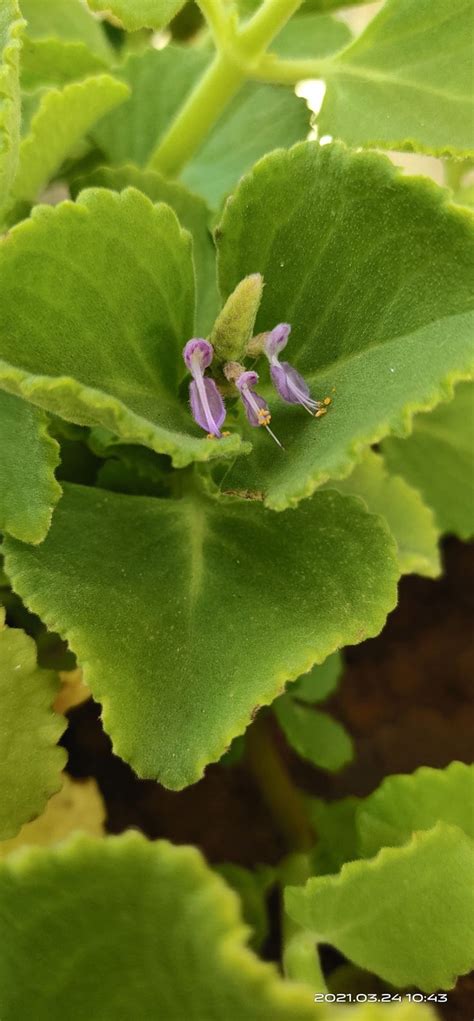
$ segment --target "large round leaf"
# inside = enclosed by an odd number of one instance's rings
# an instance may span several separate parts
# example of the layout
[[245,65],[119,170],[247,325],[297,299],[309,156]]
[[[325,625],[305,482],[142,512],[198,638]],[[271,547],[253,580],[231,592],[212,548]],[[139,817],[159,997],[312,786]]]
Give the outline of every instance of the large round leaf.
[[8,538],[5,544],[6,569],[16,591],[47,625],[67,639],[84,669],[84,679],[103,706],[103,720],[117,753],[130,762],[140,775],[156,778],[169,787],[179,788],[198,780],[208,762],[219,759],[232,738],[245,729],[254,710],[272,701],[288,680],[293,680],[341,646],[378,633],[395,601],[398,571],[394,543],[382,520],[369,514],[358,500],[327,491],[281,518],[252,501],[218,501],[192,492],[180,500],[128,496],[76,486],[66,486],[45,542],[35,549]]

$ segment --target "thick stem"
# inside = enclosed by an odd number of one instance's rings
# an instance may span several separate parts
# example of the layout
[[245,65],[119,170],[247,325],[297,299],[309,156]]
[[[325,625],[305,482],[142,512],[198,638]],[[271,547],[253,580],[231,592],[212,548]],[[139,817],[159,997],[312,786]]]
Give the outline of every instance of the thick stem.
[[150,158],[149,167],[170,176],[176,175],[200,147],[222,112],[241,86],[244,79],[244,73],[241,68],[232,64],[224,54],[217,54],[214,60],[187,99],[167,133]]
[[299,7],[303,0],[264,0],[263,5],[244,27],[237,33],[231,21],[227,21],[225,45],[221,37],[221,32],[215,17],[217,8],[212,3],[209,9],[209,17],[212,8],[213,27],[219,35],[218,45],[222,45],[213,62],[185,102],[164,138],[158,144],[150,158],[149,167],[174,177],[200,148],[223,111],[238,91],[245,80],[252,77],[252,67],[275,36]]
[[250,72],[251,79],[288,85],[296,85],[299,81],[324,77],[328,70],[329,64],[328,59],[296,59],[292,60],[280,59],[272,54],[265,54]]
[[239,40],[245,52],[252,56],[256,56],[264,52],[279,32],[301,6],[302,0],[264,0],[260,8],[239,33]]
[[277,826],[284,838],[289,850],[296,851],[307,851],[314,843],[314,836],[305,813],[303,797],[298,789],[294,786],[277,750],[269,724],[269,717],[259,712],[256,720],[250,727],[247,734],[246,748],[247,762],[258,785],[261,794],[272,815]]

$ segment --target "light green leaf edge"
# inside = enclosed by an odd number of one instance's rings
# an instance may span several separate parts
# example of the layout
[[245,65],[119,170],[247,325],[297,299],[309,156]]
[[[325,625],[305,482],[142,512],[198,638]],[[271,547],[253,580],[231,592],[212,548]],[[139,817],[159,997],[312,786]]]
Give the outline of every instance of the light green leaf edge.
[[12,202],[33,202],[74,146],[99,118],[125,100],[129,94],[129,89],[124,83],[107,74],[90,77],[81,82],[76,82],[66,85],[63,90],[52,89],[46,92],[32,120],[29,133],[20,145],[19,165],[10,196]]
[[400,567],[402,574],[416,573],[429,578],[438,578],[442,571],[438,543],[440,532],[436,526],[434,512],[423,500],[422,494],[398,474],[392,474],[387,470],[383,457],[369,449],[348,477],[338,482],[328,482],[323,488],[337,488],[340,492],[360,496],[369,511],[384,517],[397,543]]
[[69,82],[108,70],[109,65],[106,60],[91,50],[82,41],[66,41],[58,39],[31,38],[25,35],[23,44],[21,64],[21,82],[24,90],[32,90],[42,86],[63,86]]
[[[54,672],[38,668],[35,642],[24,631],[4,626],[5,610],[0,607],[0,735],[0,774],[2,790],[0,808],[0,840],[15,837],[23,824],[38,816],[43,810],[49,798],[60,789],[62,782],[61,770],[65,767],[67,752],[56,744],[68,725],[65,717],[53,712],[52,706],[59,683]],[[11,706],[11,697],[15,701],[15,682],[20,690],[19,705]]]
[[299,756],[319,768],[333,772],[341,770],[353,757],[353,741],[343,725],[329,714],[298,703],[292,699],[288,693],[276,700],[273,707],[277,719],[290,745]]
[[[37,544],[43,541],[49,529],[54,508],[63,493],[54,473],[60,462],[60,446],[48,432],[48,421],[45,413],[17,397],[0,391],[0,529],[22,541]],[[10,456],[7,448],[7,437],[5,433],[5,420],[2,415],[10,404],[10,421],[12,430],[11,437]],[[35,445],[29,443],[26,450],[20,445],[14,452],[13,442],[27,442],[28,422],[35,438]],[[15,469],[23,478],[24,490],[21,494],[15,482]],[[29,488],[30,484],[38,487],[39,497],[34,501]],[[8,458],[12,455],[15,463],[12,474],[8,475]],[[36,480],[31,477],[31,458],[34,462],[33,470],[36,474]]]
[[336,651],[319,665],[315,666],[309,673],[301,675],[295,683],[289,688],[287,693],[293,698],[309,703],[318,703],[324,701],[336,689],[344,668],[344,662],[340,651]]
[[[121,870],[134,872],[139,887],[141,874],[146,875],[150,884],[154,874],[158,896],[161,881],[164,886],[176,883],[176,913],[186,917],[186,896],[193,898],[196,927],[185,926],[182,937],[188,944],[199,940],[199,912],[204,911],[211,916],[216,941],[214,946],[196,948],[196,972],[178,993],[179,1001],[195,1005],[203,992],[199,988],[199,957],[208,954],[214,965],[209,975],[201,971],[204,989],[214,989],[213,999],[203,1005],[209,1021],[223,1017],[219,1003],[219,981],[224,985],[228,975],[228,990],[222,998],[227,1009],[226,1018],[237,1019],[245,1004],[255,1002],[255,1010],[249,1016],[253,1019],[273,1018],[277,1021],[309,1021],[322,1015],[314,1008],[312,990],[304,985],[285,982],[278,973],[275,965],[262,962],[248,947],[249,928],[242,920],[238,896],[206,863],[201,853],[194,847],[176,847],[163,840],[151,842],[135,831],[98,840],[78,834],[56,848],[25,848],[0,862],[0,907],[5,911],[11,896],[23,880],[34,885],[36,877],[50,876],[50,883],[57,875],[58,887],[69,891],[74,910],[68,912],[72,925],[79,903],[74,897],[75,882],[85,882],[89,893],[96,876],[106,863],[112,886],[120,881]],[[153,1016],[165,1020],[166,1003],[173,1019],[178,1016],[172,997],[173,974],[160,1003],[155,987],[156,1011]],[[89,928],[90,942],[83,938],[81,951],[90,968],[94,966],[96,935]],[[43,986],[37,1017],[57,1019],[59,1014],[54,1010],[55,999],[45,1003],[46,992]],[[148,988],[151,977],[147,968],[154,958],[151,947],[148,961],[140,954],[138,968],[142,965],[141,985],[144,990]],[[70,988],[62,993],[76,1002],[81,983],[80,974],[72,968]],[[149,995],[141,1002],[138,985],[135,991],[137,1017],[148,1017]],[[156,952],[165,937],[156,918]],[[100,999],[101,975],[97,976],[95,1007]],[[123,944],[127,942],[127,916],[124,912]],[[51,909],[53,916],[62,909],[60,899]],[[132,975],[137,966],[133,954],[130,961]],[[29,931],[20,917],[19,923],[24,934]],[[2,1012],[9,1007],[0,994]],[[35,964],[41,971],[41,957],[35,956]],[[141,912],[147,912],[146,902],[141,900]],[[100,1017],[110,1016],[106,1006]],[[67,926],[67,916],[63,915],[62,924]],[[175,939],[179,930],[178,925],[173,933]],[[87,1000],[82,1004],[87,1015]],[[118,1017],[125,1016],[119,1008]],[[63,949],[58,943],[57,954]],[[119,940],[121,933],[114,929]],[[195,1019],[199,1016],[192,1010]]]
[[3,208],[17,168],[20,142],[20,117],[21,113],[19,76],[20,56],[23,34],[26,23],[22,17],[16,0],[10,0],[9,4],[13,19],[8,27],[5,44],[0,55],[0,212]]
[[179,11],[184,4],[185,0],[86,0],[92,12],[99,13],[103,12],[113,15],[127,31],[133,32],[145,28],[159,30],[166,26]]
[[[358,966],[368,969],[399,988],[415,985],[426,993],[432,993],[434,989],[452,989],[458,977],[470,972],[474,966],[474,933],[469,947],[466,923],[462,937],[454,947],[451,936],[445,948],[456,961],[448,964],[440,946],[440,960],[434,965],[430,959],[428,947],[424,952],[417,946],[417,958],[411,956],[412,950],[404,951],[405,961],[401,963],[398,957],[404,934],[408,937],[410,930],[410,918],[398,916],[397,888],[392,886],[397,868],[406,876],[412,872],[414,863],[421,857],[424,872],[424,856],[430,856],[439,861],[440,872],[436,878],[445,884],[439,891],[432,891],[432,886],[426,882],[423,892],[426,907],[429,899],[431,912],[438,911],[437,892],[446,896],[439,909],[447,915],[450,883],[458,901],[453,913],[469,891],[460,887],[458,873],[452,871],[462,862],[465,878],[474,867],[474,842],[458,827],[439,822],[431,829],[414,833],[411,840],[402,847],[383,847],[374,858],[348,862],[343,865],[339,874],[314,877],[308,880],[305,887],[287,887],[285,894],[285,908],[292,919],[315,933],[315,938],[338,948]],[[362,887],[366,878],[369,882],[383,874],[386,868],[392,875],[390,882],[391,916],[387,922],[380,902],[367,902],[367,917],[362,919],[356,914],[350,926],[341,919],[341,905],[345,890],[357,889],[360,880]],[[361,932],[375,923],[378,917],[389,939],[393,939],[392,954],[385,940],[386,963],[374,965],[371,952],[364,943]],[[312,920],[311,894],[314,889],[315,894],[327,892],[332,903],[328,912],[339,919],[339,931],[341,938],[325,930],[324,923],[317,933],[317,916]],[[355,940],[362,948],[361,952],[350,948],[351,930],[355,930]],[[425,919],[417,914],[415,919],[418,932],[423,928]],[[431,917],[426,932],[428,943],[432,938]],[[445,861],[443,855],[448,857],[448,874],[443,876]],[[405,899],[411,895],[404,885]],[[404,882],[399,875],[395,882]]]
[[[331,471],[322,473],[317,468],[307,476],[306,483],[291,495],[265,496],[265,505],[274,511],[282,511],[290,507],[297,507],[301,501],[308,498],[329,479],[342,480],[346,478],[363,457],[367,448],[382,441],[386,436],[392,434],[402,438],[409,436],[413,430],[415,417],[418,413],[431,411],[442,401],[452,400],[456,384],[473,378],[474,368],[474,345],[472,356],[463,367],[447,373],[423,400],[413,401],[371,430],[348,443],[345,453]],[[403,187],[422,189],[438,202],[440,209],[450,209],[472,225],[474,221],[471,210],[452,203],[450,191],[441,188],[425,177],[404,176],[401,170],[385,158],[384,165],[386,180],[395,181]],[[243,175],[234,194],[249,187],[253,178],[259,176],[270,165],[285,157],[290,160],[300,147],[309,143],[298,143],[289,150],[279,149],[259,160],[248,174]],[[363,157],[366,161],[377,162],[380,168],[380,155],[365,152],[354,154],[355,158]],[[219,279],[219,239],[221,227],[216,228],[218,275]],[[223,214],[222,223],[225,227],[226,210],[229,206],[229,201]],[[345,151],[350,152],[343,143],[337,143]],[[467,314],[458,314],[457,319],[467,318]],[[223,301],[228,294],[222,293]]]
[[[65,376],[56,377],[33,375],[0,359],[0,387],[62,417],[72,394],[75,409],[84,408],[84,420],[91,425],[91,414],[96,424],[107,428],[125,443],[140,444],[156,452],[169,455],[175,468],[185,467],[194,461],[206,462],[218,458],[249,453],[252,444],[242,440],[239,434],[235,433],[220,440],[207,440],[185,435],[186,445],[183,450],[183,434],[173,432],[153,424],[129,409],[118,399],[80,383],[71,377]],[[34,208],[30,217],[13,227],[9,232],[5,242],[9,245],[22,244],[23,236],[35,230],[36,224],[47,216],[59,220],[74,208],[78,216],[88,215],[88,198],[95,193],[91,190],[81,193],[75,203],[66,201],[54,207],[38,205]],[[116,196],[117,202],[127,194],[127,190]],[[153,208],[153,203],[144,196],[144,200]]]
[[358,834],[358,849],[361,857],[373,857],[384,846],[398,846],[410,839],[413,832],[430,828],[440,820],[458,827],[474,840],[474,766],[453,760],[445,769],[440,769],[422,766],[411,774],[397,774],[388,776],[372,794],[358,803],[355,814],[355,823]]

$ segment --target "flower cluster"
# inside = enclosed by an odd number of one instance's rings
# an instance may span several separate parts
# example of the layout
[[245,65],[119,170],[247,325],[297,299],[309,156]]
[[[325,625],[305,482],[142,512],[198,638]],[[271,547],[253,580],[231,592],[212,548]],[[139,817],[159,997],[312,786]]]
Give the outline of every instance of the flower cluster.
[[[197,424],[207,432],[210,438],[222,436],[221,428],[226,415],[224,401],[214,379],[205,375],[205,371],[211,364],[214,354],[213,346],[210,342],[201,338],[193,338],[186,344],[183,353],[185,363],[193,377],[189,390],[191,411]],[[325,398],[323,402],[312,399],[307,383],[299,372],[287,362],[278,360],[280,353],[286,346],[291,329],[289,324],[281,323],[262,337],[260,349],[269,361],[271,379],[280,397],[287,403],[300,405],[312,416],[319,417],[325,413],[331,398]],[[256,371],[248,370],[237,362],[228,362],[223,368],[226,379],[234,384],[243,404],[248,421],[252,427],[264,426],[277,444],[282,445],[270,428],[271,415],[268,403],[255,389],[260,378]]]

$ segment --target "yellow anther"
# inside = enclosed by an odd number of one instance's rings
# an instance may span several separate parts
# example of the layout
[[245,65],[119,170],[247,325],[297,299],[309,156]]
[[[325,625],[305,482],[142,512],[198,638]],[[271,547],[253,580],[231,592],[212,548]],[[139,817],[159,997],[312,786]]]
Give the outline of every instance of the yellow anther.
[[223,437],[227,437],[231,435],[229,431],[223,431],[222,434]]
[[260,408],[258,412],[259,425],[266,426],[271,422],[271,415],[266,409]]
[[326,397],[323,399],[323,403],[325,406],[329,406],[331,404],[332,400],[330,397]]
[[323,407],[322,407],[315,413],[315,417],[317,418],[321,417],[327,413],[327,408]]

